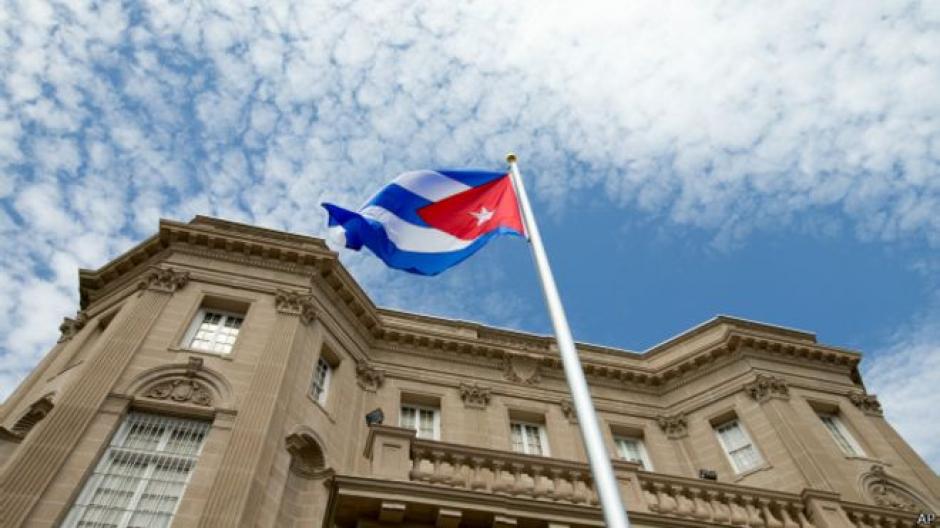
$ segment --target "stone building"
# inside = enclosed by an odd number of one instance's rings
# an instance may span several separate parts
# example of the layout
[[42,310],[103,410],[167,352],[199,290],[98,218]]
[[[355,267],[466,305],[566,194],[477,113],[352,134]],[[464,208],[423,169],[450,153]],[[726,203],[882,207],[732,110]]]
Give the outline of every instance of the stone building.
[[[0,408],[0,526],[151,526],[480,527],[559,528],[603,525],[553,339],[376,307],[321,240],[199,216],[189,223],[161,221],[158,233],[96,271],[80,271],[80,310],[61,324],[59,341]],[[914,526],[920,513],[936,512],[940,503],[940,479],[883,418],[878,400],[864,390],[857,352],[818,343],[812,333],[719,316],[641,353],[580,344],[580,351],[623,496],[635,526],[743,526],[777,528],[878,528]]]

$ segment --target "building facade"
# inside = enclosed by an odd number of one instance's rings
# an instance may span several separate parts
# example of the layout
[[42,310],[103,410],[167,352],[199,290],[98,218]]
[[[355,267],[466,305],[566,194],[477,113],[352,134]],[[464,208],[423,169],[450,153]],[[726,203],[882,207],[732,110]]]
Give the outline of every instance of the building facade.
[[[80,271],[81,309],[61,324],[59,341],[0,408],[0,526],[171,526],[462,527],[573,528],[604,525],[560,364],[552,338],[377,308],[321,240],[199,216],[189,223],[161,221],[158,233],[100,269]],[[858,371],[859,353],[818,343],[811,333],[719,316],[642,353],[578,345],[624,500],[636,527],[896,528],[914,526],[940,508],[940,479],[884,419],[878,400],[866,392]]]

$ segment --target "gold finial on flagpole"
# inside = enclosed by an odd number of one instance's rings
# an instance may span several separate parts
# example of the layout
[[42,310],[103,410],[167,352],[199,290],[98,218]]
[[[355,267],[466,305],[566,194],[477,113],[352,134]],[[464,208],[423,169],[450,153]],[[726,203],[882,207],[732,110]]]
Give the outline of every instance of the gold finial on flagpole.
[[511,153],[508,153],[506,157],[506,161],[511,164],[516,162],[517,161],[517,157],[514,153],[510,152]]

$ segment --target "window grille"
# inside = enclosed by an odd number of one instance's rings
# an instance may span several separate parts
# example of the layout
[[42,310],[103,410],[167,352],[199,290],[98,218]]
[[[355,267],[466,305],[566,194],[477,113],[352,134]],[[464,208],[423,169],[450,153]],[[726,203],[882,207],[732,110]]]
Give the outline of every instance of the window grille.
[[417,431],[417,437],[420,438],[437,440],[440,436],[439,431],[439,411],[434,408],[409,405],[403,405],[401,408],[399,423],[400,427],[413,429]]
[[161,527],[169,526],[192,473],[210,426],[209,422],[132,412],[126,418],[93,472],[66,518],[64,527],[128,528]]
[[332,368],[326,360],[322,357],[318,359],[311,386],[311,393],[315,400],[321,404],[325,403],[327,394],[328,387],[332,371]]
[[615,437],[615,443],[619,452],[620,457],[625,460],[640,464],[643,469],[652,470],[651,463],[650,463],[642,440],[638,438],[624,437]]
[[860,447],[841,421],[836,415],[828,414],[820,414],[820,418],[823,423],[836,443],[844,453],[849,456],[863,456],[863,452]]
[[187,345],[192,349],[226,354],[230,353],[239,333],[240,328],[244,318],[243,315],[233,314],[215,310],[200,309],[190,333],[191,337]]
[[543,426],[536,424],[531,424],[519,422],[511,422],[511,438],[513,451],[527,454],[538,455],[548,455],[548,448],[545,431]]
[[736,473],[742,473],[754,469],[762,465],[763,461],[749,437],[737,420],[732,420],[716,428],[719,439],[728,456]]

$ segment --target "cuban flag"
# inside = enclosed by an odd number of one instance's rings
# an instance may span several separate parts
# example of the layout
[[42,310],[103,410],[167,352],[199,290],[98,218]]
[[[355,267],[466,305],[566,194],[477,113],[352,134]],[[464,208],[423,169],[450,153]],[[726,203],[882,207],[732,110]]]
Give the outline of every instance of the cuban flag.
[[484,246],[491,237],[500,234],[525,235],[517,198],[508,173],[472,170],[422,170],[402,174],[379,191],[356,212],[328,203],[322,205],[328,212],[331,237],[354,251],[366,246],[390,267],[422,275],[436,275],[464,260]]

